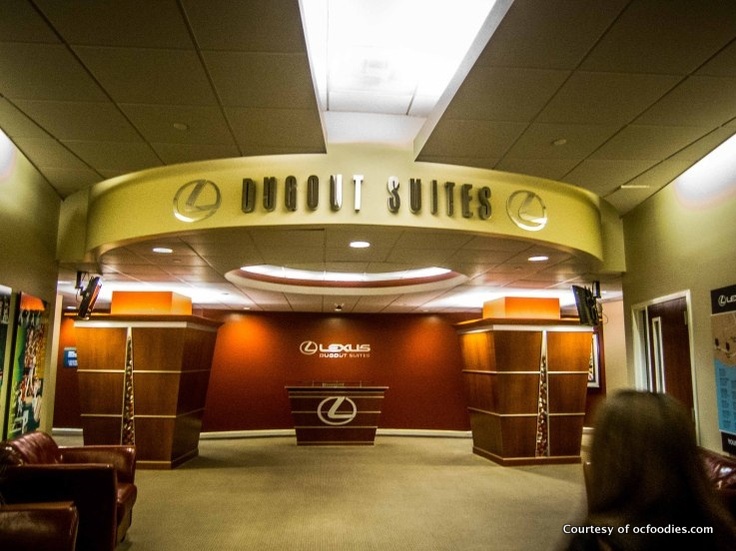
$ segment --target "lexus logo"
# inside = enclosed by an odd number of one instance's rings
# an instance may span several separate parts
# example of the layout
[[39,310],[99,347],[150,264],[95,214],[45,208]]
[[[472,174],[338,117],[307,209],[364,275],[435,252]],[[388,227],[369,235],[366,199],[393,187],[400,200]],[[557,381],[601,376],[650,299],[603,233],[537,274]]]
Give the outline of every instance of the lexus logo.
[[538,231],[542,229],[546,226],[547,220],[546,208],[541,198],[536,194],[530,191],[522,190],[513,193],[507,200],[507,212],[511,220],[520,228],[529,231]]
[[[335,426],[348,424],[357,416],[357,406],[350,398],[342,396],[334,396],[326,398],[319,403],[317,410],[317,414],[320,420],[325,424]],[[349,405],[351,411],[337,411],[345,402]]]
[[300,352],[305,355],[311,355],[315,354],[318,350],[318,344],[313,341],[305,341],[300,344]]
[[200,179],[189,182],[180,187],[176,193],[174,200],[173,208],[175,217],[180,220],[186,222],[194,222],[202,220],[214,214],[219,208],[221,204],[221,195],[218,186],[209,180]]

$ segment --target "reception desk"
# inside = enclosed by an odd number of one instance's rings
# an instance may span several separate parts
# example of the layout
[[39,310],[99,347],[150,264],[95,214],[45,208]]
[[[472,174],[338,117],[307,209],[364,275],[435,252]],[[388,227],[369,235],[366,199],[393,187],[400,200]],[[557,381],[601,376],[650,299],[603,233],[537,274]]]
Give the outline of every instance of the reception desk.
[[386,386],[365,386],[361,384],[316,382],[285,387],[289,397],[295,428],[297,445],[373,445],[383,402]]

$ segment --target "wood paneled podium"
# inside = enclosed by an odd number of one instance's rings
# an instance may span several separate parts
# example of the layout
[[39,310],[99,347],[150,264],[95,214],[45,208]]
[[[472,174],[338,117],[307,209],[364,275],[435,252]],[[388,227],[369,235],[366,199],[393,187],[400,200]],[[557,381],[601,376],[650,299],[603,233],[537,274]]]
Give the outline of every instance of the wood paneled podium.
[[[199,438],[219,322],[187,314],[117,313],[113,311],[110,315],[94,315],[90,319],[75,321],[81,413],[84,444],[134,444],[137,449],[137,463],[141,468],[164,469],[173,468],[198,455]],[[145,302],[150,305],[155,297],[151,297]]]
[[297,445],[374,445],[376,433],[386,386],[369,386],[358,383],[323,382],[287,386],[295,428]]
[[536,319],[530,316],[526,318],[489,317],[456,325],[460,336],[474,453],[503,465],[517,465],[547,463],[579,463],[593,334],[593,327],[580,325],[579,321],[548,318]]

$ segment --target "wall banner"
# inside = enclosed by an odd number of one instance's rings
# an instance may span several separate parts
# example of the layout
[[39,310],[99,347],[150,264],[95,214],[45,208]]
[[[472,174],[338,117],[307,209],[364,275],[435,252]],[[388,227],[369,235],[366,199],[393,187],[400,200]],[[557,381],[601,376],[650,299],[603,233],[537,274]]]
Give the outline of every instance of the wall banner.
[[736,284],[723,288],[712,290],[711,295],[712,316],[711,320],[714,348],[714,356],[719,427],[721,433],[723,450],[732,454],[736,454]]

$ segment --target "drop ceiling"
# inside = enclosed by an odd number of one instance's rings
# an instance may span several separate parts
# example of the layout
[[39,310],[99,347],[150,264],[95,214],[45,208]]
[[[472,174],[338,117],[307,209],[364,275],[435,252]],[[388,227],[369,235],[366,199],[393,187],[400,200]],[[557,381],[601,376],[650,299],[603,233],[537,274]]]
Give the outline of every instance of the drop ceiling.
[[[105,179],[141,169],[209,159],[271,154],[324,153],[330,147],[315,95],[297,0],[126,0],[108,1],[4,0],[0,20],[0,127],[62,198]],[[569,0],[515,0],[451,97],[428,117],[413,144],[417,160],[516,172],[578,185],[603,197],[624,216],[736,132],[736,9],[731,2],[678,0],[609,0],[600,3]],[[362,227],[290,232],[271,229],[268,248],[249,230],[183,234],[167,243],[175,252],[162,257],[149,252],[160,241],[134,244],[107,252],[92,266],[62,266],[62,279],[82,268],[102,274],[106,282],[144,282],[208,288],[220,296],[212,305],[219,308],[302,311],[332,311],[335,303],[344,303],[343,312],[403,312],[457,310],[450,297],[471,291],[507,289],[556,289],[597,279],[616,290],[618,275],[596,273],[596,266],[566,251],[542,249],[533,243],[401,230],[389,231]],[[441,265],[464,273],[468,280],[454,288],[430,293],[350,297],[269,292],[236,287],[223,276],[249,261],[339,271],[346,268],[379,271]],[[366,253],[346,249],[350,238],[366,239],[375,243]],[[530,264],[525,258],[538,251],[551,257],[547,264]]]

